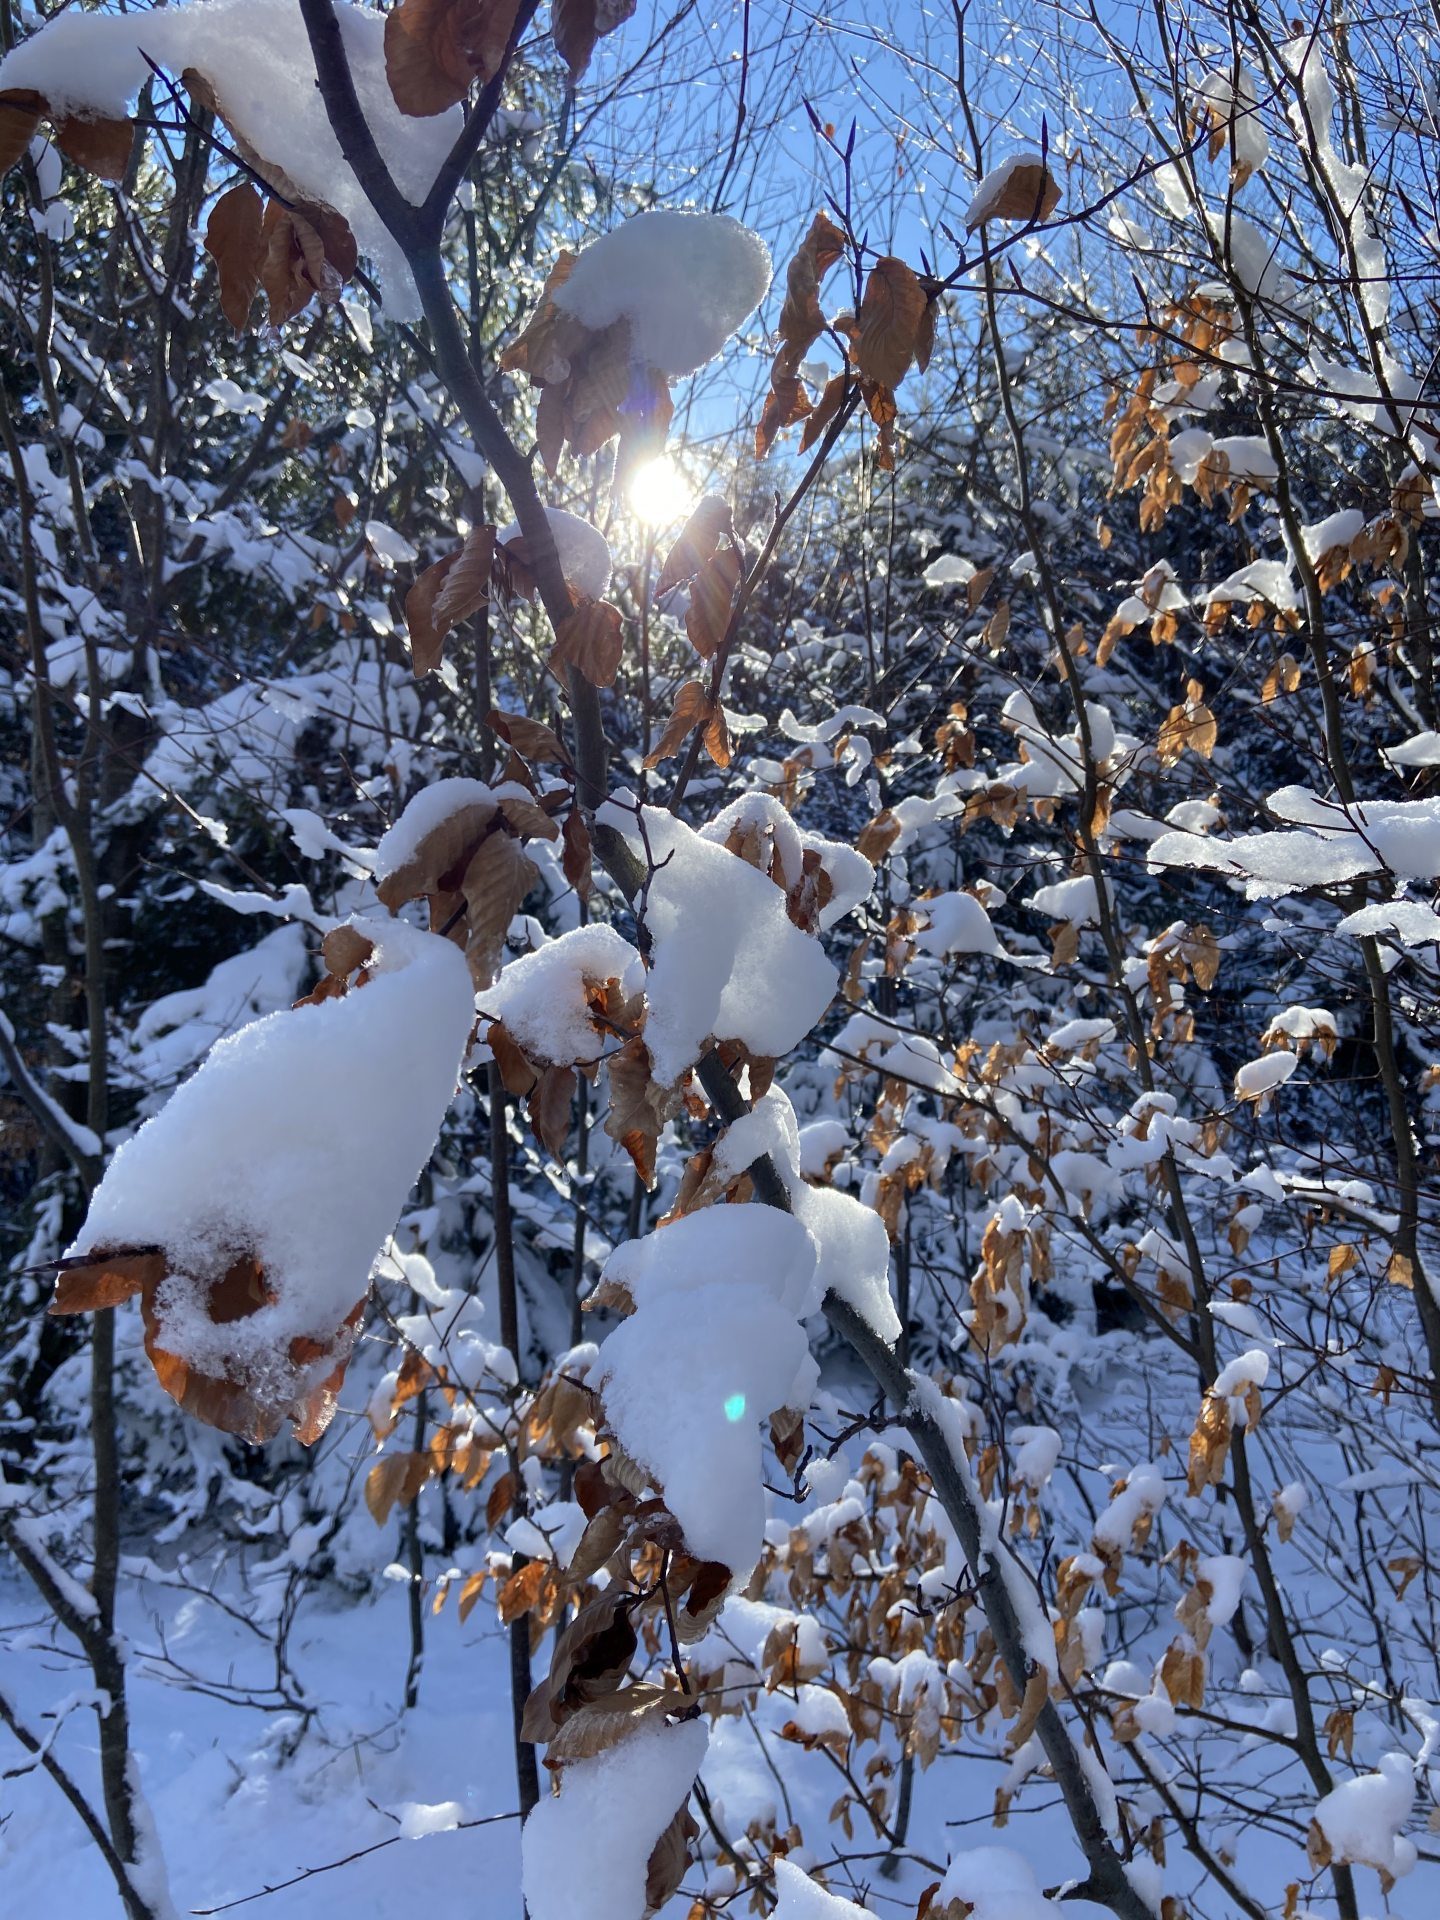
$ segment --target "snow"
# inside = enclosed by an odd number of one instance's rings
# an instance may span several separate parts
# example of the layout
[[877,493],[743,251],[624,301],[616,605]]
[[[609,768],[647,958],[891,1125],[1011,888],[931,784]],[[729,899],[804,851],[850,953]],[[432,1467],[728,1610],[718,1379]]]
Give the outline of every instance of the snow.
[[916,945],[923,951],[942,957],[963,953],[999,954],[1003,950],[985,907],[972,894],[956,891],[934,895],[915,904],[929,916],[929,925],[916,935]]
[[651,1722],[596,1756],[565,1766],[559,1796],[544,1795],[526,1822],[522,1840],[524,1898],[532,1920],[574,1920],[582,1908],[586,1920],[643,1920],[647,1863],[656,1842],[687,1796],[709,1744],[705,1722],[696,1720],[672,1726]]
[[[777,1856],[773,1862],[776,1902],[770,1913],[770,1920],[869,1920],[869,1911],[849,1900],[822,1887],[790,1860]],[[805,1693],[816,1691],[807,1687]]]
[[808,1287],[814,1254],[793,1217],[754,1204],[709,1209],[673,1222],[646,1241],[616,1251],[606,1273],[638,1285],[637,1311],[610,1334],[602,1349],[598,1379],[608,1422],[625,1450],[655,1475],[694,1555],[725,1564],[742,1583],[760,1555],[765,1519],[760,1423],[784,1405],[808,1406],[817,1373],[793,1303]]
[[1025,903],[1034,911],[1043,914],[1058,922],[1068,922],[1082,928],[1099,923],[1097,884],[1091,875],[1083,875],[1038,888]]
[[1305,550],[1311,562],[1316,562],[1336,548],[1347,548],[1363,529],[1365,522],[1365,515],[1357,509],[1343,509],[1329,514],[1318,522],[1301,528]]
[[[652,965],[647,981],[648,1014],[644,1035],[659,1081],[672,1084],[698,1059],[708,1037],[741,1041],[758,1056],[779,1057],[799,1043],[822,1015],[833,994],[838,973],[817,942],[790,922],[781,890],[763,873],[700,835],[663,809],[645,808],[642,815],[645,842],[632,841],[642,858],[647,846],[654,865],[643,916],[652,945]],[[634,836],[635,819],[613,805],[602,817]]]
[[730,1284],[739,1288],[739,1311],[747,1311],[750,1294],[757,1286],[797,1316],[810,1298],[816,1267],[816,1246],[799,1220],[774,1209],[744,1205],[719,1205],[676,1218],[651,1234],[621,1243],[609,1254],[601,1278],[625,1287],[639,1309],[684,1292]]
[[1234,1096],[1240,1100],[1259,1100],[1272,1093],[1289,1079],[1299,1064],[1298,1056],[1287,1050],[1277,1050],[1242,1065],[1236,1072],[1234,1079]]
[[630,322],[632,354],[638,363],[674,377],[689,374],[717,355],[742,321],[759,305],[770,285],[771,261],[764,242],[741,223],[725,215],[656,209],[631,218],[583,248],[567,280],[554,293],[555,304],[593,330],[603,330],[623,318]]
[[1207,75],[1198,90],[1230,130],[1236,164],[1248,174],[1262,170],[1270,152],[1269,138],[1260,115],[1255,77],[1248,69],[1240,68],[1237,86],[1229,72],[1217,70]]
[[970,1920],[1056,1920],[1064,1909],[1043,1895],[1036,1872],[1028,1859],[1013,1849],[1001,1846],[981,1846],[952,1857],[933,1903],[943,1913],[947,1901],[965,1901],[971,1909]]
[[976,570],[973,564],[962,557],[951,554],[944,554],[939,556],[926,567],[922,576],[925,586],[936,589],[957,585],[964,585],[974,578]]
[[644,973],[639,953],[611,926],[598,923],[572,929],[534,952],[507,963],[498,981],[482,996],[482,1014],[503,1022],[507,1031],[532,1061],[569,1065],[596,1061],[612,1042],[596,1028],[585,995],[585,986],[618,979],[627,994],[637,991]]
[[1039,153],[1027,150],[1015,153],[990,170],[982,177],[968,206],[964,219],[966,231],[971,231],[990,217],[990,211],[1003,195],[1013,175],[1022,168],[1045,169],[1045,161]]
[[[385,289],[388,313],[413,318],[419,308],[402,254],[373,210],[338,148],[316,85],[314,65],[298,0],[186,0],[185,4],[119,15],[64,11],[0,61],[0,89],[35,88],[56,110],[80,115],[123,116],[151,77],[145,53],[178,77],[192,68],[209,80],[235,133],[296,190],[333,208],[347,220],[362,252],[374,261]],[[421,202],[463,124],[459,108],[422,120],[401,115],[385,77],[382,12],[337,0],[336,10],[361,106],[398,188],[411,202]]]
[[880,1215],[857,1199],[832,1188],[814,1188],[801,1185],[792,1190],[795,1213],[812,1235],[818,1249],[816,1285],[820,1295],[831,1291],[855,1309],[882,1338],[893,1343],[902,1329],[889,1289],[890,1239]]
[[[563,509],[547,507],[545,511],[556,546],[562,572],[567,583],[575,593],[593,599],[601,599],[609,588],[613,567],[612,553],[605,535],[591,523]],[[522,536],[519,521],[513,521],[501,529],[497,537],[499,544],[506,545]]]
[[1206,1604],[1206,1613],[1212,1627],[1223,1627],[1233,1618],[1239,1606],[1248,1567],[1243,1557],[1232,1555],[1201,1557],[1196,1566],[1197,1583],[1203,1581],[1211,1588],[1211,1596]]
[[[203,1371],[232,1378],[279,1402],[316,1383],[333,1368],[334,1355],[296,1366],[287,1355],[296,1337],[331,1343],[345,1317],[363,1296],[376,1258],[432,1148],[456,1085],[474,1014],[468,971],[457,947],[398,923],[358,920],[352,924],[376,944],[371,983],[339,999],[265,1016],[215,1046],[198,1072],[117,1152],[68,1253],[161,1246],[171,1273],[157,1294],[161,1345]],[[208,1288],[246,1250],[258,1258],[275,1298],[247,1317],[217,1326],[207,1312]]]
[[378,884],[400,872],[415,856],[423,841],[448,819],[470,807],[494,812],[499,793],[480,781],[460,776],[437,780],[417,792],[406,804],[400,815],[382,837],[375,854],[373,877]]
[[1416,1798],[1413,1763],[1402,1752],[1382,1755],[1377,1771],[1344,1782],[1319,1800],[1314,1816],[1337,1859],[1369,1865],[1398,1879],[1411,1871],[1416,1861],[1416,1846],[1401,1833]]

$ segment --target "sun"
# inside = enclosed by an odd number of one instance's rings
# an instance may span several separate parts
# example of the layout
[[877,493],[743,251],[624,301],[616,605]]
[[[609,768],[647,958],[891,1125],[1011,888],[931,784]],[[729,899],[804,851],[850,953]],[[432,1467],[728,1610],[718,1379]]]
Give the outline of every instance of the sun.
[[686,518],[694,502],[696,491],[670,454],[661,454],[643,463],[631,475],[627,489],[631,510],[644,524],[654,527],[665,527]]

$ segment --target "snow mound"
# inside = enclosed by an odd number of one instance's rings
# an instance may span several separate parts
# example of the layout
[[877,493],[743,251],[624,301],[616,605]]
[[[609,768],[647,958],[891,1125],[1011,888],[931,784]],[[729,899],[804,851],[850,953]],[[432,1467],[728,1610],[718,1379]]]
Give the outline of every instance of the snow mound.
[[630,322],[633,354],[638,362],[670,376],[690,374],[718,354],[740,323],[760,304],[771,282],[770,252],[760,237],[729,216],[661,209],[638,214],[582,250],[567,280],[554,292],[555,305],[597,332],[624,318]]
[[[652,967],[647,980],[648,1016],[644,1034],[658,1081],[671,1085],[695,1062],[708,1037],[742,1041],[754,1054],[778,1058],[803,1040],[830,1003],[838,975],[816,940],[799,930],[787,916],[784,895],[768,876],[696,832],[661,808],[643,811],[645,842],[631,841],[642,858],[647,848],[654,867],[643,916],[652,944]],[[602,817],[634,836],[635,819],[615,807]]]
[[1043,1894],[1033,1865],[1017,1851],[1003,1846],[981,1846],[953,1857],[933,1903],[943,1911],[948,1901],[959,1900],[969,1904],[972,1920],[1057,1920],[1062,1908]]
[[1413,1763],[1402,1752],[1382,1755],[1378,1771],[1346,1781],[1319,1800],[1314,1817],[1336,1860],[1365,1864],[1399,1879],[1416,1865],[1416,1846],[1400,1831],[1408,1818],[1416,1796]]
[[642,963],[636,950],[611,926],[601,923],[574,928],[534,952],[508,963],[496,984],[483,995],[483,1012],[502,1023],[529,1058],[563,1066],[598,1060],[608,1044],[593,1021],[585,993],[586,984],[618,979],[633,992],[642,984]]
[[[565,580],[573,591],[593,599],[601,599],[609,587],[613,566],[611,549],[603,533],[584,519],[562,509],[547,507],[546,512]],[[519,521],[511,521],[498,535],[499,544],[505,545],[522,537]]]
[[868,1920],[869,1910],[820,1886],[791,1861],[777,1856],[774,1862],[775,1889],[777,1900],[770,1920]]
[[561,1794],[542,1798],[525,1823],[522,1838],[523,1896],[533,1920],[638,1920],[646,1911],[646,1868],[653,1847],[688,1793],[704,1757],[709,1737],[704,1721],[696,1720],[673,1726],[646,1724],[609,1750],[565,1766]]
[[[369,983],[343,997],[268,1015],[217,1044],[199,1070],[114,1156],[68,1255],[163,1247],[169,1272],[156,1293],[157,1337],[164,1349],[205,1374],[243,1384],[264,1404],[285,1403],[333,1367],[335,1333],[362,1297],[375,1261],[432,1149],[456,1085],[473,1021],[472,991],[463,956],[451,943],[396,922],[356,920],[356,930],[376,943]],[[209,1313],[210,1289],[244,1253],[255,1256],[270,1297],[244,1317],[216,1323]],[[328,1343],[321,1359],[296,1363],[289,1349],[293,1340]]]

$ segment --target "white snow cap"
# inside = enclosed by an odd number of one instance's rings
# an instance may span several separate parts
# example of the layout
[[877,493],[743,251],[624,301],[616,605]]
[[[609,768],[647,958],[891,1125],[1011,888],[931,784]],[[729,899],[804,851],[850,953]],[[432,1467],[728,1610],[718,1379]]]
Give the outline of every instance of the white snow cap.
[[[157,1295],[161,1345],[204,1373],[234,1379],[272,1403],[317,1382],[287,1358],[293,1338],[329,1341],[363,1295],[377,1257],[431,1152],[457,1082],[473,1019],[471,979],[458,947],[399,922],[355,920],[355,929],[376,943],[369,982],[344,997],[268,1015],[215,1045],[200,1070],[115,1154],[69,1254],[160,1246],[171,1271]],[[257,1258],[275,1298],[244,1318],[217,1325],[207,1312],[208,1288],[246,1251]],[[323,1377],[335,1365],[332,1354],[309,1365]]]
[[1032,1863],[1014,1849],[1000,1846],[981,1846],[953,1856],[933,1903],[942,1911],[952,1899],[968,1903],[972,1920],[1055,1920],[1062,1910],[1058,1902],[1045,1898]]
[[[373,260],[386,287],[386,311],[408,319],[419,309],[405,261],[341,154],[318,89],[309,39],[297,0],[189,0],[184,4],[114,15],[72,9],[57,16],[0,61],[0,89],[32,88],[44,95],[53,110],[79,115],[122,116],[151,76],[146,53],[176,77],[193,68],[211,84],[233,131],[301,193],[331,206],[347,220],[361,251]],[[386,78],[383,13],[338,0],[335,9],[360,104],[377,145],[403,196],[421,203],[463,123],[460,108],[422,119],[402,115]]]
[[611,925],[596,923],[575,928],[505,966],[498,982],[482,994],[482,1014],[503,1022],[507,1031],[531,1059],[561,1066],[599,1060],[608,1044],[593,1022],[585,994],[586,983],[619,979],[630,993],[643,986],[643,964],[637,951]]
[[[602,598],[609,586],[613,567],[612,551],[603,533],[589,522],[563,509],[547,507],[546,512],[566,583],[575,591],[594,599]],[[502,545],[520,538],[522,531],[518,521],[512,521],[496,536]]]
[[1393,1752],[1382,1755],[1377,1771],[1348,1780],[1320,1799],[1313,1815],[1338,1861],[1366,1864],[1397,1879],[1410,1872],[1418,1858],[1415,1844],[1402,1833],[1415,1799],[1414,1763],[1403,1753]]
[[814,1250],[802,1226],[790,1216],[759,1204],[711,1208],[679,1219],[642,1241],[617,1248],[604,1272],[631,1287],[638,1310],[611,1333],[602,1348],[599,1380],[607,1419],[625,1450],[655,1475],[695,1557],[724,1563],[743,1582],[760,1554],[765,1520],[760,1423],[781,1406],[808,1406],[818,1374],[794,1309],[814,1270]]
[[777,1856],[774,1861],[776,1903],[770,1920],[868,1920],[869,1910],[820,1886],[790,1860]]
[[787,1053],[803,1039],[828,1006],[839,975],[819,944],[788,918],[784,895],[768,876],[696,832],[662,808],[644,809],[645,844],[638,840],[635,817],[614,806],[600,817],[628,834],[642,858],[647,848],[656,866],[646,900],[645,921],[652,944],[652,967],[646,983],[649,1011],[644,1034],[659,1081],[671,1085],[696,1061],[708,1037],[741,1041],[755,1054],[774,1058]]
[[640,363],[672,377],[691,373],[717,355],[742,321],[759,305],[769,287],[772,269],[768,249],[759,236],[729,216],[661,209],[635,215],[582,250],[570,275],[553,296],[557,306],[597,332],[626,317],[630,322],[633,356]]
[[532,1920],[628,1920],[640,1920],[647,1909],[645,1890],[647,1864],[653,1847],[687,1795],[705,1755],[709,1735],[703,1719],[672,1726],[651,1722],[596,1756],[566,1765],[559,1797],[545,1794],[527,1819],[522,1836],[522,1892]]

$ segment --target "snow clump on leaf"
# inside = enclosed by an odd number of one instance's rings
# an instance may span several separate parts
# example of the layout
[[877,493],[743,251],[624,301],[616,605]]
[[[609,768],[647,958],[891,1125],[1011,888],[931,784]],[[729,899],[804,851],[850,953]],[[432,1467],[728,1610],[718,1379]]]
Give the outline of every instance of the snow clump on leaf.
[[639,214],[594,241],[580,253],[567,280],[554,293],[555,304],[592,330],[601,331],[623,318],[629,319],[634,357],[641,364],[674,378],[691,373],[717,355],[742,321],[760,304],[771,282],[769,250],[759,236],[729,216],[661,209]]
[[259,1019],[215,1046],[199,1070],[114,1156],[66,1260],[84,1263],[61,1272],[54,1311],[84,1311],[142,1292],[149,1353],[168,1392],[196,1416],[257,1441],[272,1437],[288,1414],[308,1441],[328,1425],[372,1269],[430,1152],[455,1089],[473,1023],[471,980],[458,948],[401,923],[358,921],[345,930],[365,957],[360,987]]

